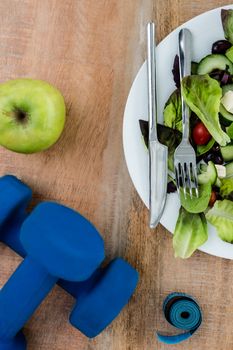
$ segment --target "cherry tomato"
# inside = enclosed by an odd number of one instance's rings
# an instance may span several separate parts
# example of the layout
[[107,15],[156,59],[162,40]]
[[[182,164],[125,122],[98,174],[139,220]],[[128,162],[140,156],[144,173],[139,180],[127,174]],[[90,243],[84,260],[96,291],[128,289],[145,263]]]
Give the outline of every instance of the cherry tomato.
[[209,202],[209,206],[212,207],[213,207],[214,204],[217,199],[217,196],[215,191],[212,191],[211,194]]
[[192,137],[196,145],[204,145],[208,143],[208,142],[211,138],[211,136],[209,132],[205,126],[202,122],[198,122],[195,126],[192,132]]

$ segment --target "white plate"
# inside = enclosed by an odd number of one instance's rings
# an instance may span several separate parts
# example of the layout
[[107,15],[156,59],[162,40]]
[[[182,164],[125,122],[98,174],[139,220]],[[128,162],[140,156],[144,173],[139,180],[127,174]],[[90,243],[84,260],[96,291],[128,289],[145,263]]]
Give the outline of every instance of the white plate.
[[[157,52],[158,112],[160,122],[162,122],[162,113],[164,105],[170,95],[175,88],[171,71],[175,54],[177,53],[177,39],[179,30],[183,27],[187,27],[191,30],[193,37],[193,60],[198,61],[211,52],[212,43],[220,39],[224,39],[220,14],[221,8],[217,8],[200,15],[185,23],[171,33],[158,45]],[[126,161],[129,173],[136,189],[139,195],[147,207],[149,200],[148,167],[148,155],[143,144],[138,119],[148,120],[147,103],[147,78],[146,63],[144,62],[139,71],[134,81],[129,94],[125,109],[123,128],[123,144]],[[199,249],[205,252],[216,256],[233,259],[233,245],[225,242],[219,239],[213,226],[209,225],[209,236],[208,241]],[[178,215],[179,206],[179,200],[176,193],[168,195],[165,210],[160,221],[166,229],[173,233]],[[223,7],[226,8],[233,8],[233,5]],[[146,28],[145,30],[145,41],[146,39]]]

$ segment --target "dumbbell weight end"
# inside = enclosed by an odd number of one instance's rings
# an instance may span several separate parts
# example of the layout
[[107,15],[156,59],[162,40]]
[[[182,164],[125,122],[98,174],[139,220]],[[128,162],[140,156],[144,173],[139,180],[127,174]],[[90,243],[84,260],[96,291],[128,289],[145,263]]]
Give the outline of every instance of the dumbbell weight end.
[[[14,339],[18,333],[36,309],[58,280],[59,279],[49,274],[47,270],[40,264],[39,264],[29,256],[19,265],[19,266],[15,272],[1,290],[0,295],[0,345],[8,340]],[[15,315],[14,319],[11,315]],[[16,344],[18,340],[16,337]]]
[[70,317],[70,321],[73,326],[78,329],[89,338],[95,337],[99,334],[112,322],[122,309],[128,302],[136,287],[138,282],[138,272],[129,264],[121,258],[116,258],[104,269],[98,269],[91,279],[83,283],[82,287],[82,291],[79,295],[77,303],[74,307]]

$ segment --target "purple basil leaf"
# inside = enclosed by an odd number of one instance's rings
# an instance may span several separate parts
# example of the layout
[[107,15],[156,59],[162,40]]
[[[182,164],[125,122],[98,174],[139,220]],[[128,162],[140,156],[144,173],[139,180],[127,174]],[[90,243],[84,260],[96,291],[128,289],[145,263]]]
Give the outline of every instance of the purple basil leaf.
[[149,132],[148,127],[149,129],[148,122],[149,121],[141,120],[140,118],[139,123],[140,128],[145,144],[148,149],[149,137]]
[[180,81],[179,64],[179,58],[177,54],[174,59],[172,72],[174,81],[177,88],[180,88]]
[[224,70],[221,80],[220,84],[221,82],[221,85],[225,85],[228,84],[229,79],[230,75],[226,72]]

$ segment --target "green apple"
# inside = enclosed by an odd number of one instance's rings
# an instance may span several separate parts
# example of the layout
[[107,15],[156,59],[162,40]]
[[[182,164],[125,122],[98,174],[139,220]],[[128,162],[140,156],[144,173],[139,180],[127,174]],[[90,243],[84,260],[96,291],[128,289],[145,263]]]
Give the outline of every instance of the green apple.
[[0,144],[6,148],[13,151],[23,153],[32,153],[45,150],[56,142],[61,134],[65,123],[65,105],[63,97],[57,89],[45,81],[29,79],[16,79],[0,84]]

